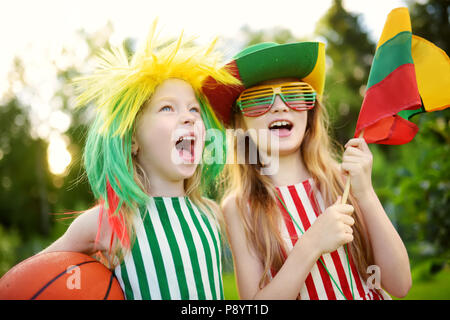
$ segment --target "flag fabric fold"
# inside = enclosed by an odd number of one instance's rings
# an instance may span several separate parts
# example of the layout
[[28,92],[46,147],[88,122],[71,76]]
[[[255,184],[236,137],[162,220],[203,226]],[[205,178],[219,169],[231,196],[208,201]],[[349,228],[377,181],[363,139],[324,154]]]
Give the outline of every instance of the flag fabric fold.
[[418,131],[418,127],[408,120],[415,114],[445,109],[450,105],[450,60],[445,52],[426,40],[412,34],[410,16],[407,8],[398,8],[390,11],[377,47],[370,72],[365,94],[355,131],[355,137],[359,136],[362,130],[367,143],[389,144],[391,145],[408,143],[412,140]]

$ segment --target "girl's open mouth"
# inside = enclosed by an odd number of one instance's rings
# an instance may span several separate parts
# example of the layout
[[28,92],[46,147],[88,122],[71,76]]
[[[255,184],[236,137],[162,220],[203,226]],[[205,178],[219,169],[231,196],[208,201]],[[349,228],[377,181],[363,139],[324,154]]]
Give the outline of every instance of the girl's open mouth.
[[287,120],[274,120],[276,121],[272,121],[269,125],[269,130],[276,135],[280,137],[286,137],[290,135],[293,127],[293,123],[291,121]]
[[194,135],[185,135],[187,136],[183,136],[179,137],[175,144],[175,146],[181,159],[182,159],[184,163],[194,163],[195,157],[195,143],[196,139]]

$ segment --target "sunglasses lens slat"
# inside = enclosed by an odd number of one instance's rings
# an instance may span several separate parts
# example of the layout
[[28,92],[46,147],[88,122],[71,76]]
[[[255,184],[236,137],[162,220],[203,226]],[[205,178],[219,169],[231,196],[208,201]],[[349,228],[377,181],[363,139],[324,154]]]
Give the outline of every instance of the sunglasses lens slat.
[[259,113],[263,112],[268,108],[265,106],[259,106],[260,105],[256,106],[250,107],[244,109],[243,111],[247,113]]
[[312,87],[309,84],[301,82],[292,82],[276,85],[267,85],[254,87],[243,91],[237,100],[236,104],[244,115],[254,117],[259,116],[267,112],[272,106],[275,100],[276,93],[277,95],[278,93],[285,103],[292,109],[297,111],[308,110],[314,107],[316,98],[316,93]]
[[283,95],[283,97],[287,100],[315,100],[315,95],[313,94],[290,94],[288,95]]
[[313,108],[315,104],[316,94],[312,87],[306,83],[290,83],[292,84],[283,85],[281,89],[284,99],[287,105],[291,108],[298,111],[308,110]]
[[255,104],[250,106],[244,107],[246,108],[241,108],[242,113],[245,115],[250,115],[250,114],[254,116],[258,115],[263,114],[269,110],[271,106],[271,103],[268,103],[264,104]]
[[238,99],[237,103],[241,110],[244,115],[249,116],[255,117],[263,114],[269,110],[272,105],[274,99],[273,95],[273,91],[272,87],[263,86],[257,87],[244,91]]
[[249,99],[243,100],[241,100],[242,105],[255,104],[264,104],[269,103],[271,102],[273,97],[271,96],[267,96],[269,97],[262,97]]

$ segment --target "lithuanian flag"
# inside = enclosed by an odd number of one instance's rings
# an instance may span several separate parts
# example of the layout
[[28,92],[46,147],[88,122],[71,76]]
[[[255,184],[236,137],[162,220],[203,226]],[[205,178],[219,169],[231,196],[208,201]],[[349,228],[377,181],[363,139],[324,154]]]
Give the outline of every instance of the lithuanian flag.
[[407,8],[399,8],[392,10],[389,14],[376,50],[369,77],[365,95],[356,127],[355,137],[359,136],[362,130],[366,143],[388,144],[392,145],[409,143],[418,131],[418,127],[408,120],[415,114],[445,109],[450,106],[450,60],[445,52],[426,40],[412,34],[409,13]]

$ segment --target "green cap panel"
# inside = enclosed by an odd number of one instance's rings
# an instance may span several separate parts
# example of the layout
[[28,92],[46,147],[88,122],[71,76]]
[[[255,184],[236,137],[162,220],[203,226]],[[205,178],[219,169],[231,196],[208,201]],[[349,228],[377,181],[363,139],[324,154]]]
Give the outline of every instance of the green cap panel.
[[318,42],[305,42],[301,43],[293,43],[281,45],[271,45],[270,43],[256,45],[248,48],[235,57],[243,85],[247,88],[257,84],[263,81],[279,78],[294,77],[300,79],[304,78],[312,72],[317,61],[318,51]]

